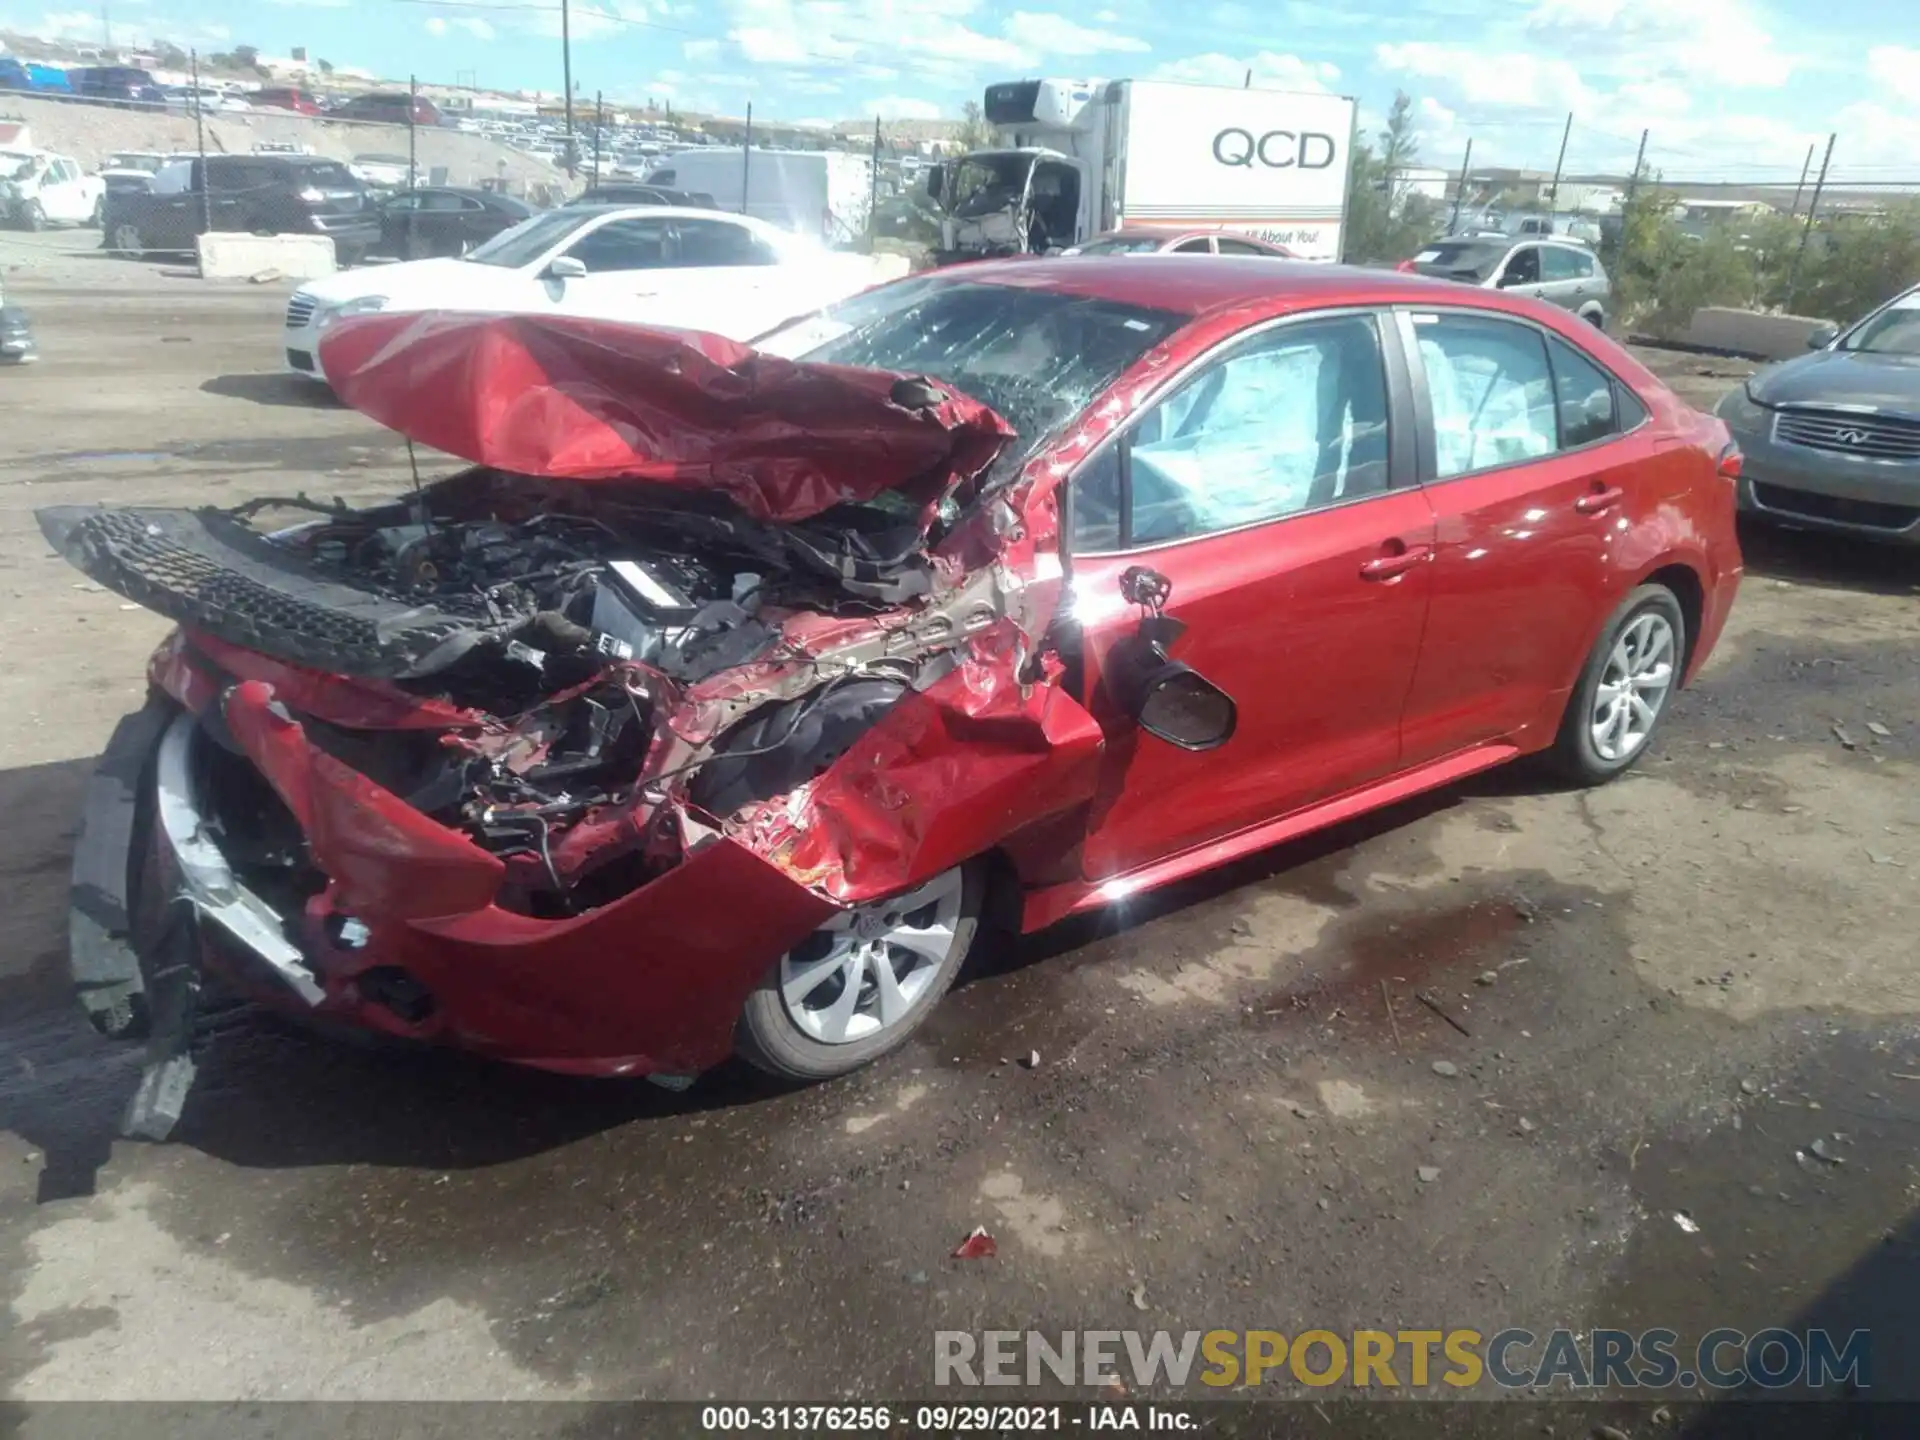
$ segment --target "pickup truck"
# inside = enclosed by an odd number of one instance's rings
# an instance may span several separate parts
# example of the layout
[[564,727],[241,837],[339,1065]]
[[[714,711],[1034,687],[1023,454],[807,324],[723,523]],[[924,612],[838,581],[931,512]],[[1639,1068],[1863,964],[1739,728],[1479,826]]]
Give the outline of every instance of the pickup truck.
[[338,261],[350,264],[381,238],[380,217],[363,184],[340,162],[306,155],[212,155],[165,165],[155,174],[150,192],[108,192],[103,230],[105,247],[123,253],[193,251],[197,236],[207,230],[261,234],[323,234],[334,238]]

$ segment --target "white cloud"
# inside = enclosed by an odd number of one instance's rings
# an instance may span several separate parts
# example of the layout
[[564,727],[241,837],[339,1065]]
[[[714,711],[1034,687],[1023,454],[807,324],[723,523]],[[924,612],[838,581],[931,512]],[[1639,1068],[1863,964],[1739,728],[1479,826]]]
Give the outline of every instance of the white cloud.
[[428,34],[438,37],[442,37],[447,33],[448,27],[446,20],[437,16],[427,19],[424,23],[424,27]]
[[99,43],[104,33],[100,13],[81,10],[65,12],[50,12],[43,14],[37,24],[22,27],[25,32],[47,40],[58,41],[79,41],[87,43]]
[[1783,84],[1795,68],[1794,59],[1782,51],[1746,0],[1540,0],[1523,20],[1523,28],[1553,54],[1575,54],[1592,73],[1644,73],[1651,63],[1657,73],[1698,79],[1709,66],[1714,86],[1768,88]]
[[1867,73],[1877,84],[1910,103],[1920,105],[1920,48],[1896,45],[1884,45],[1871,48],[1867,56]]
[[1143,39],[1113,31],[1087,27],[1057,13],[1017,11],[1008,17],[1003,29],[1009,39],[1044,55],[1082,56],[1113,52],[1143,53],[1152,48]]
[[707,64],[719,58],[721,41],[708,39],[687,40],[682,46],[683,56],[689,62],[697,64]]
[[1469,44],[1417,41],[1398,44],[1388,43],[1376,46],[1375,58],[1381,68],[1425,81],[1445,81],[1447,89],[1469,104],[1578,111],[1595,107],[1595,98],[1572,63],[1525,52],[1503,52]]
[[868,101],[861,113],[865,115],[876,115],[885,120],[929,120],[941,118],[943,111],[939,105],[921,98],[895,95],[888,95]]
[[1214,51],[1163,63],[1152,72],[1150,78],[1208,85],[1241,86],[1251,69],[1253,83],[1257,88],[1325,92],[1340,79],[1340,68],[1328,62],[1307,61],[1290,54],[1262,51],[1250,56],[1234,56]]
[[456,22],[473,37],[483,41],[492,41],[496,35],[494,28],[487,20],[477,17],[465,17]]
[[270,4],[285,8],[346,8],[353,0],[269,0]]

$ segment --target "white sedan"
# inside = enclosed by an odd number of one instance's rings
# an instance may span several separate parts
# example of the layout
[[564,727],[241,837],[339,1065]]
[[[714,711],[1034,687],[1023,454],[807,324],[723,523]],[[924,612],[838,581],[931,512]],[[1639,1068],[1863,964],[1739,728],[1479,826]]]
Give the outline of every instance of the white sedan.
[[702,209],[654,206],[572,206],[535,215],[456,259],[430,259],[346,271],[304,284],[293,294],[285,316],[285,359],[290,370],[324,381],[317,347],[324,328],[337,318],[386,311],[574,314],[713,333],[743,341],[865,288],[879,278],[869,257],[833,251],[761,220]]

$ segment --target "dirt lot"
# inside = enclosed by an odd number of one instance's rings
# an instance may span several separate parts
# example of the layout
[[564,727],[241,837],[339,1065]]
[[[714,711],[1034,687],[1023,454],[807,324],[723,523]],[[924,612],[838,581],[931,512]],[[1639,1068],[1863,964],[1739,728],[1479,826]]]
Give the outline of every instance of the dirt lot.
[[[800,1397],[926,1395],[936,1328],[1556,1327],[1811,1324],[1874,1329],[1876,1393],[1920,1398],[1920,1123],[1920,561],[1791,535],[1752,535],[1747,585],[1716,658],[1637,775],[1584,796],[1498,773],[1101,918],[993,952],[904,1052],[844,1083],[782,1095],[725,1072],[676,1097],[641,1084],[572,1082],[439,1056],[366,1053],[242,1014],[215,1038],[177,1141],[157,1147],[114,1138],[135,1061],[90,1036],[62,990],[66,866],[83,780],[164,627],[50,557],[30,511],[54,501],[225,501],[293,488],[354,497],[404,484],[406,458],[390,436],[276,374],[281,287],[220,288],[102,261],[8,284],[37,322],[44,362],[0,376],[9,452],[0,465],[0,812],[0,988],[0,1273],[12,1321],[0,1345],[7,1397]],[[1705,403],[1745,367],[1666,355],[1657,361]],[[995,1261],[948,1258],[975,1224],[999,1237]],[[1422,990],[1470,1034],[1415,1001]]]

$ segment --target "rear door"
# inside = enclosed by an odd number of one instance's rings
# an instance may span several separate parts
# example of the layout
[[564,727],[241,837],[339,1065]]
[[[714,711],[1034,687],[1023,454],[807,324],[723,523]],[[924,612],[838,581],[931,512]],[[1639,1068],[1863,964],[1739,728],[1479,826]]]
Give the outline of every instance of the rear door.
[[[1100,804],[1083,850],[1083,872],[1090,879],[1108,879],[1381,778],[1399,767],[1399,719],[1416,663],[1427,598],[1433,515],[1414,475],[1408,388],[1396,333],[1363,310],[1298,316],[1245,334],[1202,360],[1082,465],[1069,490],[1072,614],[1079,628],[1085,702],[1109,733]],[[1116,711],[1101,681],[1111,649],[1136,631],[1137,613],[1118,596],[1120,574],[1140,564],[1172,582],[1166,613],[1188,626],[1171,651],[1227,691],[1238,705],[1238,732],[1220,749],[1197,756],[1145,735]]]
[[1560,336],[1516,317],[1452,308],[1400,313],[1421,421],[1419,468],[1437,522],[1431,605],[1402,731],[1405,764],[1415,765],[1476,744],[1509,739],[1522,744],[1557,722],[1559,699],[1571,685],[1602,620],[1618,601],[1612,545],[1656,503],[1636,479],[1654,455],[1646,413],[1617,380]]
[[1539,292],[1540,297],[1569,310],[1577,311],[1588,298],[1590,285],[1591,257],[1575,246],[1549,243],[1540,246],[1542,282]]

